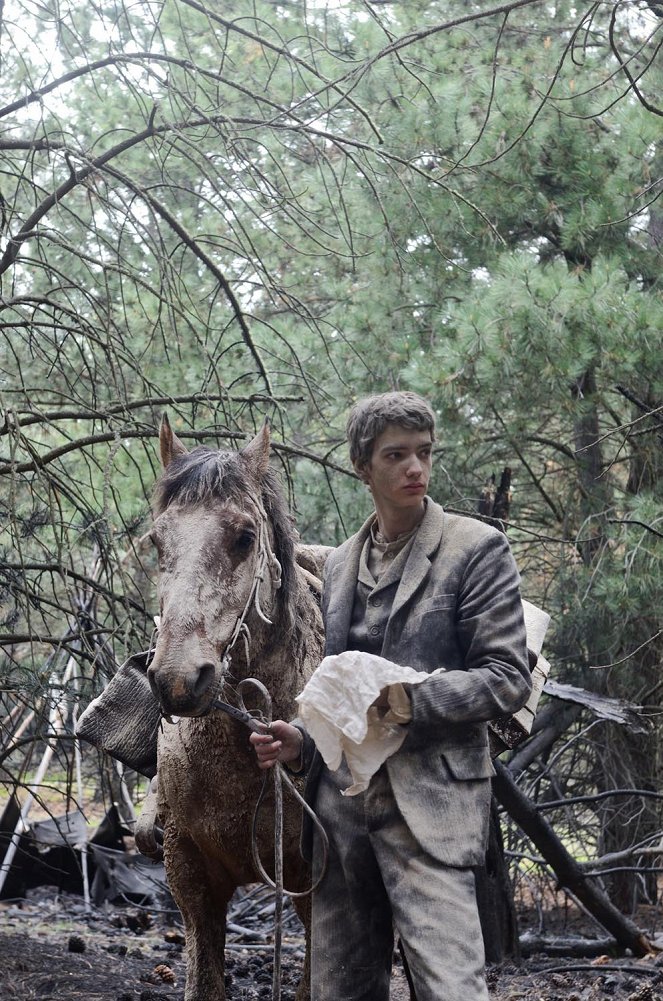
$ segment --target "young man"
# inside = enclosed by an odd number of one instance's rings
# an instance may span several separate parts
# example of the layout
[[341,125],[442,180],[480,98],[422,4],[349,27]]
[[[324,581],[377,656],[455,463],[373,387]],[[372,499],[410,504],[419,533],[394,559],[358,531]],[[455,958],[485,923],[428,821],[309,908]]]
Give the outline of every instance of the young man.
[[[388,1001],[394,924],[407,957],[418,1001],[485,1001],[484,954],[476,903],[473,867],[483,862],[489,818],[491,765],[486,721],[516,711],[527,701],[531,686],[518,573],[504,534],[476,520],[448,514],[427,496],[434,436],[434,414],[426,402],[415,394],[402,392],[371,397],[355,405],[346,428],[354,467],[372,494],[375,511],[358,532],[330,555],[325,570],[323,605],[327,655],[349,650],[366,651],[426,673],[446,669],[406,691],[410,703],[404,743],[373,776],[367,791],[348,798],[340,794],[352,781],[346,765],[330,773],[302,728],[277,720],[268,735],[251,736],[262,769],[279,760],[307,770],[307,793],[330,839],[328,870],[313,900],[312,1001]],[[320,846],[314,845],[314,871],[320,867]],[[387,706],[387,689],[376,704]]]

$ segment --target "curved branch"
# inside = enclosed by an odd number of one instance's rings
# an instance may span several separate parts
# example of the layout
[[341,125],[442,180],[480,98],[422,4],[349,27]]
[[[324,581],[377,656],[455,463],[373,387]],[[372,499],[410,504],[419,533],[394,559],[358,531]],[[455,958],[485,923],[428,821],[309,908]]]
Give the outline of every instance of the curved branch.
[[[663,799],[663,793],[652,790],[633,788],[624,788],[622,789],[613,789],[584,795],[572,796],[565,798],[540,802],[535,804],[535,809],[539,812],[543,812],[574,804],[594,803],[615,797],[624,796],[657,799]],[[597,864],[592,861],[592,865]]]
[[[663,110],[655,106],[644,97],[637,84],[636,80],[631,73],[626,61],[623,60],[615,41],[614,35],[618,6],[616,5],[612,12],[609,27],[608,35],[611,49],[615,57],[618,61],[622,70],[629,81],[631,88],[642,105],[649,111],[659,116],[663,117]],[[657,51],[662,46],[658,45]]]
[[[105,432],[68,442],[41,455],[37,455],[32,447],[24,441],[24,445],[33,456],[32,460],[19,463],[7,461],[0,465],[0,475],[30,472],[43,468],[64,455],[76,450],[121,439],[136,438],[142,439],[156,437],[157,430],[141,430],[128,428],[114,432]],[[357,478],[354,472],[309,450],[280,443],[272,442],[271,446],[273,450],[298,458],[305,458],[325,467],[353,478]],[[234,441],[244,442],[249,435],[242,432],[210,432],[178,431],[178,436],[183,439],[188,438],[198,441],[203,440],[211,435]]]
[[[41,414],[34,410],[16,410],[22,428],[35,424],[48,423],[60,420],[106,420],[110,417],[146,407],[159,407],[184,403],[212,403],[224,400],[232,403],[249,404],[265,402],[279,404],[304,402],[305,397],[292,395],[274,397],[260,394],[241,396],[225,393],[218,394],[200,393],[193,394],[151,397],[134,400],[108,407],[102,410],[93,408],[50,411]],[[4,426],[0,427],[0,437],[7,434],[12,430],[6,417]]]
[[[33,454],[33,460],[20,463],[6,462],[0,466],[0,475],[21,473],[35,471],[48,465],[57,459],[73,451],[108,442],[131,438],[152,438],[157,434],[156,430],[140,430],[128,428],[112,432],[105,432],[70,441],[41,455],[36,454],[33,448],[24,441],[25,448]],[[244,439],[245,435],[240,433],[226,432],[223,437]],[[186,432],[179,435],[186,437]]]
[[[499,15],[507,15],[513,10],[541,3],[543,0],[514,0],[514,2],[469,14],[405,35],[384,47],[373,56],[368,58],[360,67],[348,72],[331,84],[307,96],[306,101],[318,96],[331,86],[338,91],[341,81],[353,79],[352,83],[348,90],[340,92],[340,97],[337,103],[326,109],[326,113],[330,114],[344,100],[349,100],[350,92],[356,88],[363,77],[377,62],[421,40],[465,24]],[[294,105],[295,109],[300,105]]]
[[[316,77],[323,80],[325,84],[325,90],[331,88],[338,91],[339,87],[336,83],[327,79],[312,65],[286,48],[276,45],[263,37],[241,26],[236,22],[227,19],[195,0],[182,0],[183,3],[203,14],[212,21],[221,24],[227,31],[234,31],[267,48],[291,60],[297,65],[301,66]],[[359,105],[344,94],[341,95],[347,99],[349,104],[365,119],[379,142],[383,142],[382,136],[369,116]],[[538,0],[520,0],[520,3],[540,2]],[[305,99],[308,101],[317,94],[311,94]],[[286,114],[291,115],[290,110]]]
[[255,344],[239,303],[227,279],[212,259],[202,249],[170,211],[162,203],[147,192],[139,188],[125,175],[108,166],[110,160],[155,134],[153,122],[156,111],[155,107],[146,128],[135,136],[113,147],[105,153],[91,161],[89,165],[77,171],[71,171],[69,178],[44,200],[26,221],[17,234],[9,239],[7,248],[0,261],[0,276],[16,261],[20,245],[33,234],[34,228],[47,213],[72,190],[96,170],[105,167],[107,172],[141,195],[154,212],[163,219],[182,241],[187,248],[203,263],[214,276],[226,295],[241,330],[243,339],[255,361],[268,393],[272,395],[271,381]]
[[241,85],[238,81],[222,76],[194,63],[188,59],[182,59],[162,53],[155,53],[147,51],[121,53],[101,59],[77,68],[36,90],[0,109],[0,119],[42,100],[44,96],[81,77],[111,65],[151,62],[163,63],[176,66],[230,87],[255,100],[259,103],[273,108],[281,114],[291,115],[291,111],[269,99],[266,95],[257,93]]
[[0,565],[0,573],[16,570],[22,573],[29,571],[48,573],[57,573],[64,577],[68,577],[83,585],[87,589],[104,596],[112,601],[121,602],[129,605],[136,611],[144,615],[148,614],[144,606],[135,601],[126,595],[119,595],[104,586],[97,581],[90,577],[66,567],[58,563],[25,562],[20,564],[13,564],[2,561]]
[[[78,637],[71,636],[68,641],[61,636],[47,635],[49,634],[40,635],[35,632],[23,634],[0,634],[0,646],[13,646],[28,643],[34,643],[45,644],[68,649],[67,643]],[[86,636],[93,636],[112,635],[112,630],[99,627],[92,629],[86,629],[84,635]],[[85,651],[77,650],[78,655],[83,655]]]
[[70,172],[69,178],[64,182],[41,203],[28,218],[16,235],[9,238],[8,245],[0,261],[0,276],[16,261],[20,247],[33,233],[35,227],[53,207],[78,185],[95,171],[106,165],[109,161],[154,135],[154,116],[157,112],[155,108],[145,129],[133,136],[114,146],[79,170]]
[[214,277],[224,292],[239,326],[245,343],[257,366],[269,396],[273,395],[270,377],[254,341],[243,311],[226,277],[216,264],[165,205],[145,190],[138,187],[124,174],[114,168],[107,168],[107,172],[139,194],[156,214],[169,226],[187,248],[201,261]]
[[[430,171],[419,166],[411,160],[347,135],[340,135],[309,125],[301,124],[292,116],[293,122],[287,123],[244,116],[230,117],[219,114],[153,127],[150,137],[188,131],[204,125],[247,126],[254,129],[268,129],[310,136],[332,143],[345,152],[346,148],[353,148],[380,158],[390,164],[396,164],[423,178],[429,183],[444,190],[464,204],[481,218],[496,239],[506,247],[506,242],[487,215],[465,195],[445,182],[444,178],[434,176]],[[71,150],[62,143],[46,141],[0,140],[0,149],[27,149],[47,152],[55,151],[79,157],[80,152]],[[144,193],[118,172],[117,176],[122,178],[130,188],[140,194]],[[26,239],[32,234],[28,233],[22,238]],[[2,264],[0,260],[0,275],[2,272]],[[528,0],[528,2],[539,2],[539,0]],[[148,137],[141,134],[141,140]]]
[[[655,535],[663,539],[663,532],[661,532],[649,525],[641,521],[634,519],[622,518],[624,519],[608,519],[608,523],[613,524],[632,524],[641,527]],[[657,635],[660,635],[660,631]]]

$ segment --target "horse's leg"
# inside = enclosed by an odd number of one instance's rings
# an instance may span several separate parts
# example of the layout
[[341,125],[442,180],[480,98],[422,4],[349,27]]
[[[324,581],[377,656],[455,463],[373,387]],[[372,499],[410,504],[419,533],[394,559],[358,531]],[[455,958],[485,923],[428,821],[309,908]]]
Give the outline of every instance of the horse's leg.
[[166,867],[170,889],[184,919],[187,951],[187,968],[184,1001],[226,1001],[224,978],[224,957],[227,905],[235,889],[233,881],[216,865],[211,872],[201,853],[193,842],[172,827],[167,827],[164,838]]
[[143,803],[141,812],[136,822],[134,833],[135,843],[141,853],[151,859],[161,861],[163,857],[163,848],[157,841],[155,830],[157,825],[158,817],[158,795],[157,776],[154,776],[151,780],[147,794]]

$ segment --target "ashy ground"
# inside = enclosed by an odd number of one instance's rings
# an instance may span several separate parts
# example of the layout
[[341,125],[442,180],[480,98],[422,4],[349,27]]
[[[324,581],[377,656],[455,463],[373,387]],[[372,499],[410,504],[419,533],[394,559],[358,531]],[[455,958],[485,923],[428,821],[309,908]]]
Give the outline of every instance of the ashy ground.
[[[4,1001],[183,1001],[186,953],[180,928],[169,916],[129,906],[109,905],[87,914],[81,899],[42,888],[32,892],[26,900],[0,903],[0,998]],[[583,961],[538,955],[530,957],[519,965],[510,964],[488,969],[489,988],[493,1001],[597,1001],[603,997],[628,1001],[663,1001],[663,961],[655,956],[641,960],[631,958],[609,959],[605,957]],[[261,907],[263,932],[245,926],[233,935],[237,940],[227,952],[228,1001],[255,1001],[272,998],[272,957],[269,941],[269,907]],[[299,974],[303,949],[301,930],[286,923],[284,942],[282,1001],[292,1001]],[[391,1001],[409,1001],[407,986],[397,960],[394,970]]]

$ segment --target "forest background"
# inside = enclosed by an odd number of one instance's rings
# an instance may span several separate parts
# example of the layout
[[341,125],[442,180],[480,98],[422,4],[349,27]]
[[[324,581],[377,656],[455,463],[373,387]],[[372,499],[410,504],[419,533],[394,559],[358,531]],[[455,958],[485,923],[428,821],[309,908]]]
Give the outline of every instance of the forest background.
[[[474,514],[492,478],[512,470],[508,535],[522,574],[524,595],[553,617],[545,648],[554,679],[640,707],[637,728],[610,723],[573,703],[544,698],[538,729],[548,735],[521,766],[520,786],[539,803],[587,871],[601,871],[614,900],[627,912],[643,900],[655,906],[662,831],[660,730],[663,582],[662,166],[663,8],[659,2],[546,3],[356,2],[241,0],[89,3],[7,0],[0,7],[0,518],[2,761],[7,789],[27,782],[26,746],[41,746],[53,724],[53,686],[73,654],[84,703],[127,656],[149,644],[155,611],[155,560],[143,541],[157,468],[156,428],[164,409],[184,443],[241,447],[266,418],[302,541],[336,545],[360,525],[370,506],[344,449],[344,415],[359,396],[392,388],[416,390],[432,402],[439,420],[431,494],[452,510]],[[511,843],[514,870],[527,883],[536,851]],[[15,725],[23,710],[37,713],[26,736],[16,743]]]

